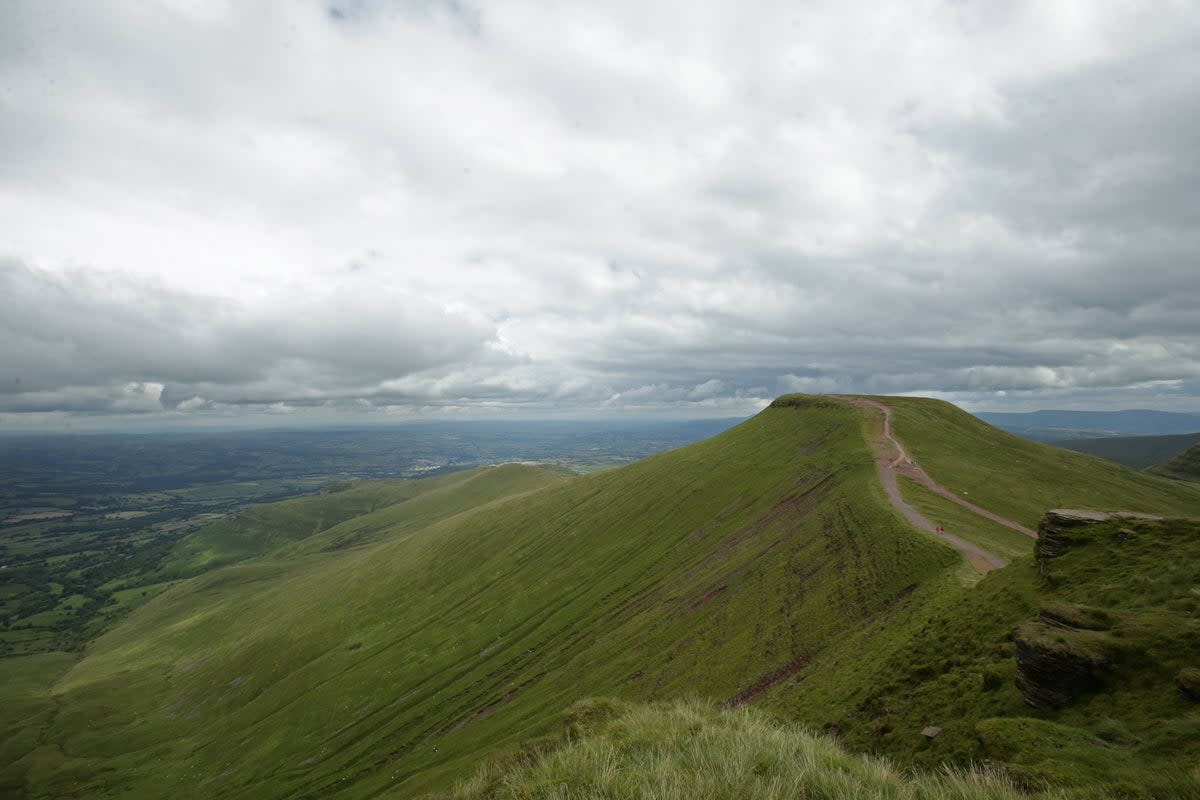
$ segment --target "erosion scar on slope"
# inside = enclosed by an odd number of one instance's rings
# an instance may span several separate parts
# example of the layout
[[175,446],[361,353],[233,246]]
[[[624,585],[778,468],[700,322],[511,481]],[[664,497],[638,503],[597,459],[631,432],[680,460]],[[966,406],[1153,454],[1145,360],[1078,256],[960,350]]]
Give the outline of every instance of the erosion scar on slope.
[[[880,402],[859,397],[835,396],[859,407],[881,411],[883,415],[883,439],[873,438],[870,442],[875,458],[877,474],[891,505],[914,526],[936,536],[961,553],[978,572],[983,573],[1007,566],[1007,562],[995,555],[956,536],[942,531],[903,499],[898,486],[897,474],[902,474],[929,489],[980,516],[1014,529],[1026,535],[1036,538],[1036,532],[960,498],[936,482],[915,463],[891,431],[892,409]],[[889,454],[889,444],[895,450],[896,456]]]

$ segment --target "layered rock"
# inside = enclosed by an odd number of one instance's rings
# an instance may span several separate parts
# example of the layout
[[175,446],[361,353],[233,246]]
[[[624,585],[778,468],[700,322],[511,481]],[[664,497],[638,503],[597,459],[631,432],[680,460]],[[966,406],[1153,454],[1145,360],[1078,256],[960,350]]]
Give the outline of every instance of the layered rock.
[[1069,703],[1081,695],[1099,689],[1112,662],[1110,651],[1111,640],[1107,633],[1095,631],[1077,630],[1048,625],[1041,622],[1030,622],[1019,627],[1015,632],[1016,684],[1027,704],[1039,708],[1057,708]]
[[1051,509],[1042,516],[1037,528],[1038,538],[1035,547],[1035,556],[1040,570],[1044,572],[1048,560],[1061,556],[1074,543],[1087,536],[1087,529],[1091,526],[1118,518],[1137,519],[1162,519],[1158,516],[1131,512],[1104,512],[1075,509]]

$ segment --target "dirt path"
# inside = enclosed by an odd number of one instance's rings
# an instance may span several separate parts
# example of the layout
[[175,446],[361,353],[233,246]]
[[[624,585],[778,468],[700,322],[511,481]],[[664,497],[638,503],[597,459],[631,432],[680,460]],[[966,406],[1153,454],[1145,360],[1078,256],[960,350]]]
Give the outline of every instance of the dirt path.
[[[933,480],[911,457],[891,432],[892,410],[881,402],[858,397],[838,396],[838,398],[862,408],[878,410],[883,414],[882,438],[875,438],[870,443],[875,456],[878,477],[892,506],[913,525],[938,537],[960,552],[977,571],[983,573],[1006,566],[1007,562],[991,553],[956,536],[937,529],[938,528],[904,500],[899,489],[897,475],[902,475],[980,516],[1035,538],[1035,532],[1013,521],[995,514],[959,497]],[[895,457],[888,451],[894,449]]]

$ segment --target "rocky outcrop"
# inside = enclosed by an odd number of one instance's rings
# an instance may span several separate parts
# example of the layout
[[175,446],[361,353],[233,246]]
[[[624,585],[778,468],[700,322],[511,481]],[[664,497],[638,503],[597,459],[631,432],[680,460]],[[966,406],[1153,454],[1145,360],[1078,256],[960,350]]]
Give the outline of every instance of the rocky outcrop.
[[1095,607],[1058,601],[1052,601],[1043,605],[1039,611],[1039,621],[1053,627],[1067,629],[1100,630],[1110,630],[1117,621],[1112,613],[1104,609]]
[[1044,572],[1048,561],[1061,555],[1075,543],[1088,535],[1087,529],[1091,526],[1115,519],[1161,519],[1161,517],[1133,512],[1104,512],[1075,509],[1052,509],[1044,513],[1037,527],[1038,538],[1035,547],[1035,555],[1040,571]]
[[1048,559],[1055,558],[1063,554],[1082,531],[1088,527],[1109,520],[1109,513],[1069,509],[1053,509],[1046,512],[1040,520],[1037,528],[1038,538],[1035,547],[1035,555],[1040,565]]
[[1186,698],[1194,702],[1200,702],[1200,669],[1192,667],[1188,667],[1181,670],[1175,677],[1175,682],[1181,693]]
[[1057,708],[1069,703],[1081,695],[1093,691],[1101,686],[1111,663],[1110,647],[1111,639],[1103,632],[1052,627],[1042,622],[1030,622],[1017,628],[1014,635],[1016,666],[1016,685],[1028,705],[1038,708]]

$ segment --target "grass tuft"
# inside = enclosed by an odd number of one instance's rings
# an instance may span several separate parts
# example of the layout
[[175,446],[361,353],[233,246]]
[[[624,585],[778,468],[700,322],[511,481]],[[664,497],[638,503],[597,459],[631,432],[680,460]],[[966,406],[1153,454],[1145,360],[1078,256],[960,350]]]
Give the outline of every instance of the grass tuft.
[[995,770],[950,767],[918,774],[899,770],[885,759],[851,755],[829,738],[747,707],[729,710],[694,700],[650,705],[611,705],[606,701],[586,701],[585,708],[624,709],[622,713],[590,727],[584,736],[567,724],[557,746],[526,762],[495,761],[462,781],[452,791],[436,796],[441,800],[597,800],[604,798],[700,798],[715,800],[1013,800],[1026,797],[1012,780]]

